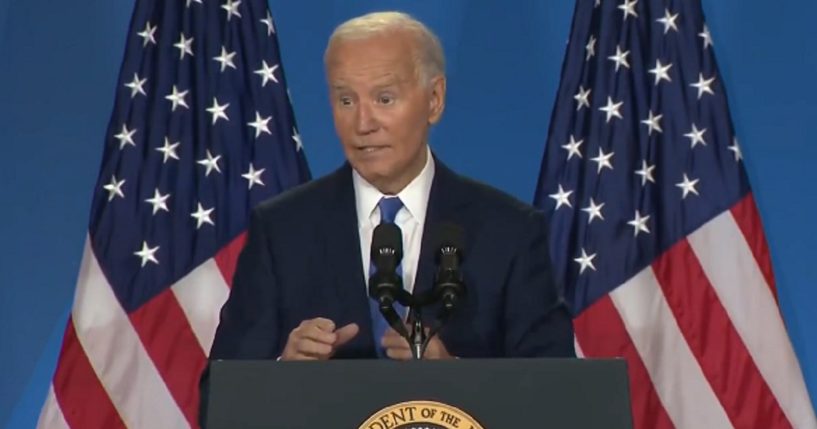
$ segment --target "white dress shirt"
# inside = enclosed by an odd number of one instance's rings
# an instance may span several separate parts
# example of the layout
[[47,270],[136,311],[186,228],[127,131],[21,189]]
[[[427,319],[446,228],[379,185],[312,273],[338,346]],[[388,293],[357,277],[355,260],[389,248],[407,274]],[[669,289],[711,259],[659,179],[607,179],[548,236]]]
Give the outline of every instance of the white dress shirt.
[[[411,293],[414,287],[428,203],[435,170],[434,162],[430,151],[427,147],[427,161],[419,175],[415,178],[397,195],[388,195],[389,197],[396,196],[401,199],[403,206],[396,214],[395,222],[402,232],[403,247],[402,274],[404,289]],[[365,282],[368,288],[370,257],[370,248],[374,229],[380,222],[380,211],[378,204],[381,198],[387,196],[381,192],[353,170],[353,177],[360,242],[362,266]]]

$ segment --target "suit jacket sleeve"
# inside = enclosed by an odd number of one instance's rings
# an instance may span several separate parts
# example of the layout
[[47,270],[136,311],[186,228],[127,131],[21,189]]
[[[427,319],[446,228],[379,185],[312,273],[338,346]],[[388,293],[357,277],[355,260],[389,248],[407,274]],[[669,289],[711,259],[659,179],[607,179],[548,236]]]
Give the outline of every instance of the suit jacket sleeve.
[[269,359],[277,356],[280,338],[278,318],[278,289],[273,266],[273,257],[264,220],[256,210],[251,219],[246,244],[239,258],[229,299],[221,310],[220,321],[210,355],[210,359]]
[[505,291],[505,355],[519,357],[575,357],[572,320],[566,304],[554,280],[549,254],[545,219],[542,213],[532,210],[527,218],[510,268]]
[[[230,295],[220,314],[220,319],[209,358],[213,360],[218,359],[268,359],[278,356],[280,338],[276,297],[278,292],[273,267],[272,255],[264,220],[256,210],[252,216],[245,246],[240,255]],[[201,427],[205,427],[205,421],[209,391],[209,368],[205,368],[200,381],[200,399],[199,422]]]

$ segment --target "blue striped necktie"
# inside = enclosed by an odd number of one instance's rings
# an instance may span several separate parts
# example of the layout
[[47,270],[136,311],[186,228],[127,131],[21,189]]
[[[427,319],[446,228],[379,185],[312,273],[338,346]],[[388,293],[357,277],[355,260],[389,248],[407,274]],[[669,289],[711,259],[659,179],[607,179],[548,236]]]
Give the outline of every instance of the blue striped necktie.
[[[382,358],[386,357],[385,351],[381,345],[381,341],[386,331],[389,327],[388,323],[384,318],[380,312],[376,301],[370,298],[370,313],[372,320],[372,324],[375,346],[378,357]],[[380,224],[389,223],[394,224],[396,216],[403,204],[399,197],[383,197],[378,203],[381,216]],[[404,316],[405,310],[402,305],[395,303],[394,306],[399,315]],[[370,261],[369,273],[371,277],[376,271],[374,264]],[[402,280],[402,262],[396,269],[397,274]]]

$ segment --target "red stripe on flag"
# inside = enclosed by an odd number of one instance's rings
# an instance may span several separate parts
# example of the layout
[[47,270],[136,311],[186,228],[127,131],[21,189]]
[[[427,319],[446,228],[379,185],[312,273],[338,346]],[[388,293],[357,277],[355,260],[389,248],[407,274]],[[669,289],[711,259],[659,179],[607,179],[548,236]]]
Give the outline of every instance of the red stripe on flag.
[[732,215],[743,235],[753,255],[755,260],[774,296],[777,302],[777,294],[769,248],[764,234],[761,220],[752,194],[750,193],[736,204],[731,210]]
[[100,382],[78,339],[73,323],[73,319],[69,318],[64,337],[62,348],[53,381],[55,396],[68,426],[74,428],[125,428],[125,425]]
[[668,304],[683,335],[709,383],[733,425],[737,427],[787,428],[791,427],[779,404],[763,378],[712,287],[689,243],[685,239],[672,247],[655,261],[652,266]]
[[199,427],[197,423],[199,399],[199,379],[206,362],[206,356],[192,330],[184,313],[171,289],[166,290],[129,315],[129,317],[147,352],[176,402],[193,428]]
[[631,393],[631,406],[635,429],[669,429],[674,427],[656,392],[641,358],[632,342],[620,317],[610,298],[604,297],[585,310],[574,319],[574,329],[578,342],[586,357],[624,357],[627,362]]
[[224,278],[227,285],[231,287],[239,255],[246,241],[246,230],[215,254],[214,258]]

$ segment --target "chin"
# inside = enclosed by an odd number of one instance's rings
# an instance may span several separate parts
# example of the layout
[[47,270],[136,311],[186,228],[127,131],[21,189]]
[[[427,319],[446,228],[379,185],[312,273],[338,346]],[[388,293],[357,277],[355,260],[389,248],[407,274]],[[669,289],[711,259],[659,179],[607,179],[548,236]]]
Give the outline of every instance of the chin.
[[367,181],[372,185],[376,185],[388,179],[389,175],[384,172],[379,171],[371,169],[363,168],[361,169],[357,169],[358,173]]
[[359,174],[368,180],[370,178],[375,179],[387,176],[394,170],[389,163],[384,162],[384,160],[372,160],[358,159],[351,163],[353,167],[357,170]]

